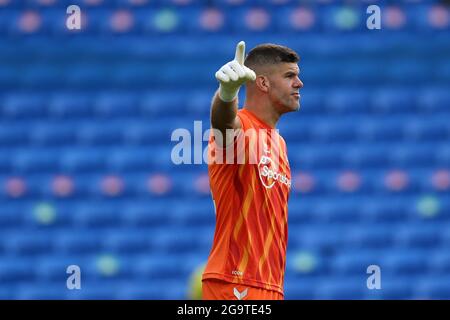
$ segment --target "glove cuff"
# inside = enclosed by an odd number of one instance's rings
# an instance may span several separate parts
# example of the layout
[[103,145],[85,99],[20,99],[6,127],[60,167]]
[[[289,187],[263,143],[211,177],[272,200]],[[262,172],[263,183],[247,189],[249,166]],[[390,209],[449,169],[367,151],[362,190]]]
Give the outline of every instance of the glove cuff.
[[221,84],[219,87],[219,97],[222,101],[227,102],[231,102],[237,97],[239,90],[239,88],[240,87],[231,89],[232,88],[224,88]]

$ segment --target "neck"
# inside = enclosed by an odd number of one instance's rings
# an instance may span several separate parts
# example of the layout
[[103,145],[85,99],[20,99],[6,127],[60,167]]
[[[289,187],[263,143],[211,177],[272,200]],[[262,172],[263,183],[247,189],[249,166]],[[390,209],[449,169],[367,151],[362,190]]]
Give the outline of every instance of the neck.
[[277,112],[274,106],[266,99],[263,100],[259,99],[250,99],[247,97],[245,105],[245,108],[255,114],[255,116],[268,125],[273,128],[275,128],[278,122],[281,115]]

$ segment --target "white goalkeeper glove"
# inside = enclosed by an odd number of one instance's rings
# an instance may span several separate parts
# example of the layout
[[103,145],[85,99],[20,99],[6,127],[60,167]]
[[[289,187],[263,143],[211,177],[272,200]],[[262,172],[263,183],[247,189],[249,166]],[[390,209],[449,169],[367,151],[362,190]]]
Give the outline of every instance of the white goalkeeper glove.
[[231,61],[222,66],[215,74],[216,79],[220,82],[219,91],[219,96],[222,101],[226,102],[230,102],[234,100],[237,96],[241,85],[248,81],[253,81],[256,79],[256,75],[254,71],[244,65],[245,51],[245,41],[240,41],[236,47],[235,59]]

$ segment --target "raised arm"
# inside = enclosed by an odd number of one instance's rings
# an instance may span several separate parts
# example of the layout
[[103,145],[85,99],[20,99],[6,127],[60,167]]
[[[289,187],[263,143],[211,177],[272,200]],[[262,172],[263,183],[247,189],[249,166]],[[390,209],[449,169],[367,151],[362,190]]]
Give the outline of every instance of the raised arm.
[[237,96],[241,85],[248,81],[253,81],[257,78],[255,72],[244,65],[245,53],[245,42],[241,41],[236,45],[235,59],[227,63],[218,70],[215,75],[217,80],[219,81],[219,88],[214,95],[211,108],[211,124],[214,129],[218,129],[222,134],[222,141],[216,137],[216,143],[220,146],[225,146],[225,137],[226,129],[238,129],[241,125],[239,119],[237,118],[238,102]]

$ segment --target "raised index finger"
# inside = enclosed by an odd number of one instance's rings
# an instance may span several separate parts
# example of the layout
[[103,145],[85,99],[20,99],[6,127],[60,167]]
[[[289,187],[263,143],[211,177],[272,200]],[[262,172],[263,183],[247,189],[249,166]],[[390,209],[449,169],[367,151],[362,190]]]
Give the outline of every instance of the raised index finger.
[[236,49],[235,56],[235,60],[238,61],[239,64],[242,65],[244,64],[245,52],[245,42],[243,41],[241,41],[237,44]]

